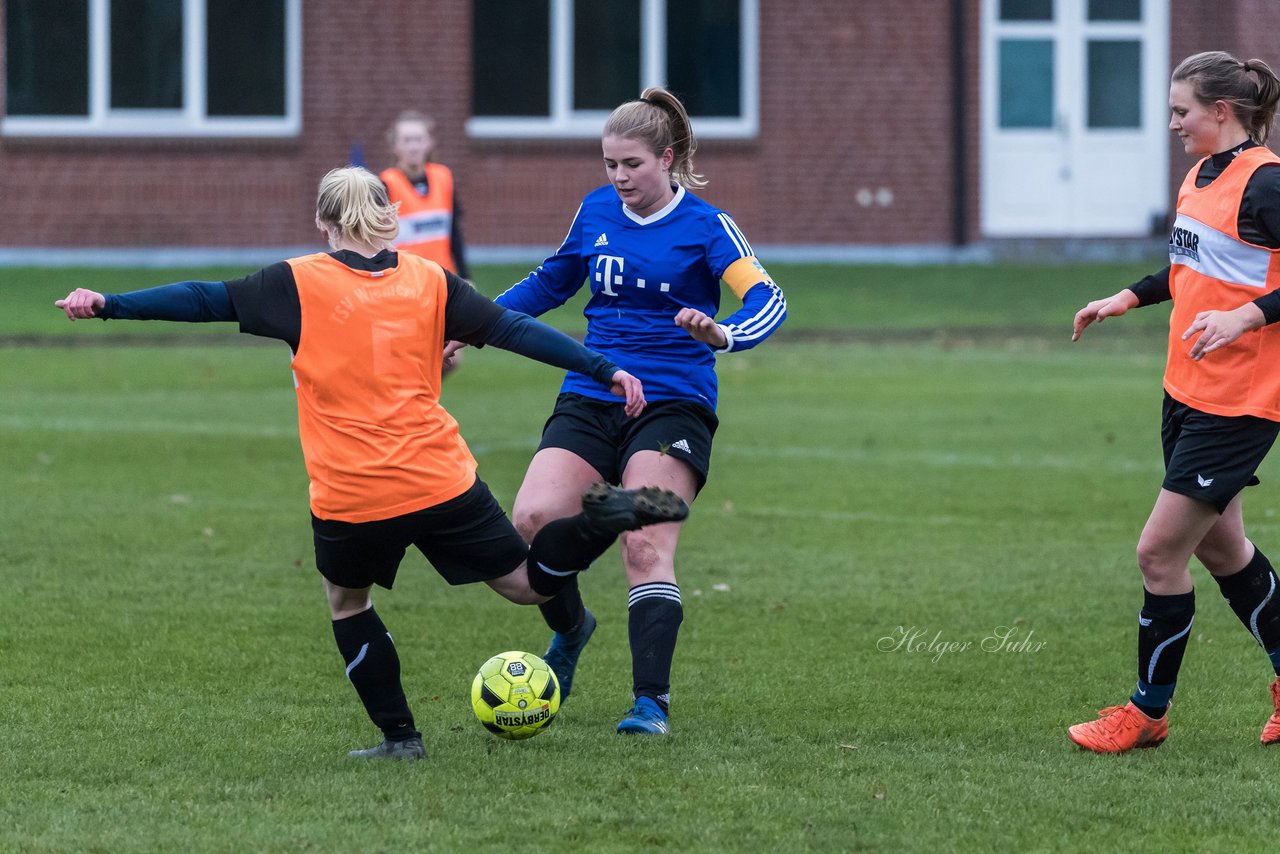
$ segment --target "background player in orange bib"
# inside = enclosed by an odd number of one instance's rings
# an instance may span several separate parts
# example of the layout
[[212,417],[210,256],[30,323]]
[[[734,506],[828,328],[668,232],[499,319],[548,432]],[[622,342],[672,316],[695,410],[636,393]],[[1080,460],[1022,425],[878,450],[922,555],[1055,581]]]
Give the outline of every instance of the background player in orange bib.
[[1158,498],[1138,542],[1137,556],[1144,583],[1144,603],[1138,619],[1138,684],[1128,704],[1103,709],[1099,719],[1069,727],[1069,738],[1083,748],[1106,754],[1159,745],[1168,734],[1168,708],[1192,625],[1195,606],[1189,563],[1193,554],[1206,567],[1231,607],[1266,652],[1278,677],[1269,686],[1274,710],[1260,737],[1264,745],[1280,742],[1280,586],[1269,560],[1244,533],[1241,490],[1258,482],[1254,474],[1280,432],[1280,326],[1273,325],[1280,317],[1280,159],[1265,147],[1280,96],[1280,82],[1265,63],[1255,59],[1243,62],[1223,52],[1206,52],[1186,58],[1173,72],[1169,97],[1171,129],[1197,161],[1179,189],[1176,220],[1169,243],[1170,266],[1115,295],[1089,303],[1074,316],[1073,341],[1091,324],[1136,308],[1172,299],[1162,425],[1166,474]]
[[400,664],[392,638],[371,604],[372,585],[391,588],[408,546],[415,546],[450,584],[485,582],[504,597],[521,604],[544,604],[600,555],[618,534],[647,524],[684,519],[688,507],[674,493],[656,489],[624,490],[598,485],[583,495],[582,512],[553,521],[528,546],[476,474],[476,464],[452,417],[439,402],[444,341],[449,339],[497,346],[566,369],[583,371],[625,399],[624,408],[633,417],[645,409],[642,383],[606,358],[527,316],[498,306],[437,263],[391,249],[398,222],[379,179],[363,169],[352,167],[330,171],[320,183],[315,221],[333,250],[276,263],[241,279],[224,282],[183,282],[115,296],[80,288],[55,303],[71,318],[237,321],[242,332],[283,340],[290,345],[303,455],[310,481],[310,505],[317,563],[331,611],[334,636],[350,679],[373,722],[384,732],[382,744],[350,754],[362,758],[418,759],[425,751],[401,686]]
[[462,212],[457,196],[454,175],[448,167],[433,160],[435,144],[434,121],[422,113],[407,111],[399,115],[388,133],[395,164],[380,174],[392,204],[398,203],[399,232],[394,244],[398,251],[412,253],[435,261],[447,270],[456,273],[464,279],[470,279],[461,224]]

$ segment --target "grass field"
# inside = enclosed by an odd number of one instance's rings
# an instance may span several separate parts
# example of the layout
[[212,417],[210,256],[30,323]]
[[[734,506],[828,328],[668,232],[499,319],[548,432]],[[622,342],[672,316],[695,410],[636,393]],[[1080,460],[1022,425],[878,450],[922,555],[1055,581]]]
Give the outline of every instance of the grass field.
[[[1132,548],[1160,482],[1158,428],[1164,311],[1156,307],[1106,324],[1070,345],[1070,316],[1080,304],[1141,276],[1141,267],[770,268],[791,301],[789,328],[759,349],[722,359],[721,422],[711,480],[688,523],[678,562],[686,612],[676,664],[671,739],[621,739],[612,727],[630,703],[624,580],[614,552],[583,577],[584,595],[602,623],[556,726],[531,742],[500,743],[475,724],[466,699],[472,673],[490,654],[513,647],[542,652],[547,637],[536,610],[511,606],[483,588],[448,589],[418,556],[407,559],[396,590],[375,600],[401,651],[406,689],[427,739],[428,760],[410,765],[351,763],[344,752],[378,740],[342,673],[312,557],[286,347],[252,345],[229,329],[65,321],[48,303],[79,283],[108,290],[244,271],[0,271],[0,532],[8,594],[0,602],[0,851],[458,851],[462,850],[1273,851],[1274,777],[1280,753],[1256,741],[1268,712],[1266,659],[1199,569],[1200,608],[1165,746],[1115,758],[1079,753],[1064,728],[1126,698],[1133,687],[1134,616],[1142,599]],[[444,393],[498,498],[509,507],[560,379],[557,371],[491,349],[471,353]],[[1252,536],[1280,551],[1280,472],[1268,461],[1245,509]],[[518,271],[487,267],[477,276],[493,294]]]

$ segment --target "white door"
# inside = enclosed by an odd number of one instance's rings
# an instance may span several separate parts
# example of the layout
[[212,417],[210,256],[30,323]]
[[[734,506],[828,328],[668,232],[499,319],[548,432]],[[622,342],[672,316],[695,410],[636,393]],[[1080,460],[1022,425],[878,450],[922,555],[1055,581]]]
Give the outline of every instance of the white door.
[[1161,230],[1169,207],[1167,105],[1168,77],[1168,8],[1165,0],[983,0],[981,100],[981,214],[983,236],[1144,236]]

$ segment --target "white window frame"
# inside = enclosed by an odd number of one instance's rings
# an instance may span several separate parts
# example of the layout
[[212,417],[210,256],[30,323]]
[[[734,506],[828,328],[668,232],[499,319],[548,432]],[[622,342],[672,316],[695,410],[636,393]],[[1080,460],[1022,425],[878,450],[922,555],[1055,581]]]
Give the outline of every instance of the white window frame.
[[[573,109],[573,0],[550,0],[550,109],[547,117],[471,117],[466,124],[467,135],[474,138],[587,138],[597,136],[610,111]],[[699,138],[752,138],[757,135],[759,122],[759,33],[758,0],[739,0],[741,25],[739,46],[741,58],[739,88],[741,115],[735,118],[690,116]],[[640,65],[640,87],[666,86],[666,0],[641,0]]]
[[284,0],[285,22],[285,115],[280,117],[227,117],[206,115],[206,0],[183,0],[183,21],[184,107],[177,109],[111,109],[109,52],[110,16],[109,0],[89,0],[89,104],[87,116],[5,116],[0,131],[4,136],[113,137],[292,137],[301,132],[301,81],[302,71],[301,28],[302,0]]

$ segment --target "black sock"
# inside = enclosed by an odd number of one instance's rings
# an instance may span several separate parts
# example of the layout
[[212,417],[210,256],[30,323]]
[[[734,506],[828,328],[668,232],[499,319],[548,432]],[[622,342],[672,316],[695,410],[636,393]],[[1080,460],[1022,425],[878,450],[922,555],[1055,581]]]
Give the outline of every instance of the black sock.
[[635,697],[647,696],[656,701],[665,713],[668,709],[670,701],[670,675],[679,626],[684,618],[679,589],[675,583],[645,583],[631,588],[629,595],[629,637],[632,656],[633,680],[633,692]]
[[400,662],[392,639],[373,607],[358,614],[332,622],[336,643],[346,665],[346,672],[374,724],[380,728],[388,740],[401,740],[419,736],[400,681]]
[[1270,562],[1256,545],[1254,555],[1245,567],[1232,575],[1215,578],[1225,599],[1242,623],[1246,626],[1270,657],[1276,673],[1280,676],[1280,598],[1277,594],[1278,580]]
[[599,532],[587,524],[585,516],[580,514],[551,521],[542,527],[533,539],[527,560],[529,583],[533,590],[543,596],[556,596],[577,573],[586,569],[613,544],[617,534]]
[[1138,647],[1138,687],[1130,700],[1149,717],[1158,718],[1163,716],[1176,686],[1177,677],[1188,641],[1195,611],[1194,590],[1185,594],[1163,595],[1152,594],[1144,589],[1144,604],[1139,616]]
[[581,625],[585,617],[585,608],[578,585],[577,576],[570,576],[569,581],[554,598],[538,606],[546,624],[552,631],[563,634],[571,632]]

